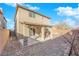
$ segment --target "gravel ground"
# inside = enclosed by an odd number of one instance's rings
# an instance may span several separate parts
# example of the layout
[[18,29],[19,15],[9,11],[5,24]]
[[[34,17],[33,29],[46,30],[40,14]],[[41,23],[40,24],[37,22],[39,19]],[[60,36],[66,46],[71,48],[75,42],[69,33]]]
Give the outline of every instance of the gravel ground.
[[69,52],[70,48],[70,44],[64,41],[67,40],[62,36],[60,37],[59,37],[55,39],[46,41],[41,43],[37,43],[30,46],[26,46],[22,47],[21,46],[18,41],[15,40],[15,41],[10,40],[8,44],[6,46],[2,54],[0,55],[5,56],[67,56]]

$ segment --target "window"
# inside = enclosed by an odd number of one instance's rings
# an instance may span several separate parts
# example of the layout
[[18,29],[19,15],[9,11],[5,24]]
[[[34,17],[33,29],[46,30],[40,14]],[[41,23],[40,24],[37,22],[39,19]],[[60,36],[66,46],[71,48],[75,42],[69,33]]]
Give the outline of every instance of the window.
[[29,16],[33,18],[35,18],[35,13],[31,12],[29,12]]

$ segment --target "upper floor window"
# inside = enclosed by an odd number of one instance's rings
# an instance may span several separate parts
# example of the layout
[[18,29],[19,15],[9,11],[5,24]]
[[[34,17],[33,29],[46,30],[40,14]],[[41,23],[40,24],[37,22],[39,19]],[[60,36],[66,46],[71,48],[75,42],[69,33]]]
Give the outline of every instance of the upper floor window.
[[33,18],[35,18],[35,13],[31,12],[29,12],[29,16]]

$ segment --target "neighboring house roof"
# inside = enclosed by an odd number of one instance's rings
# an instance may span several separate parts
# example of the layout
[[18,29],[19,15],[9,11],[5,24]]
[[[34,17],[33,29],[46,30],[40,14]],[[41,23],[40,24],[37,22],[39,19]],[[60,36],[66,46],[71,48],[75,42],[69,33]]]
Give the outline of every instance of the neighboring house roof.
[[3,15],[3,13],[1,9],[0,8],[0,13],[2,16],[5,22],[7,22],[7,21]]
[[4,21],[7,23],[7,21],[5,17],[3,16]]
[[0,14],[3,14],[3,11],[1,7],[0,10]]

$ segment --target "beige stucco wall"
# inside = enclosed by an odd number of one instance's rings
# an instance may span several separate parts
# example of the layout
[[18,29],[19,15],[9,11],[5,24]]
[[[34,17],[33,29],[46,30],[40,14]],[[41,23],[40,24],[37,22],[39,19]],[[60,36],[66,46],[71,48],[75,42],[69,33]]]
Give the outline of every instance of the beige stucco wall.
[[23,35],[29,37],[29,29],[28,25],[23,24]]
[[23,22],[24,21],[30,23],[31,21],[31,23],[44,24],[50,24],[50,20],[47,18],[37,14],[36,13],[35,18],[30,17],[29,14],[30,11],[20,8],[18,8],[18,12],[17,12],[19,19],[19,20]]

